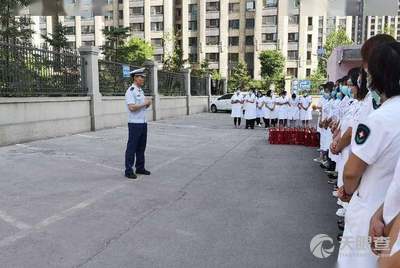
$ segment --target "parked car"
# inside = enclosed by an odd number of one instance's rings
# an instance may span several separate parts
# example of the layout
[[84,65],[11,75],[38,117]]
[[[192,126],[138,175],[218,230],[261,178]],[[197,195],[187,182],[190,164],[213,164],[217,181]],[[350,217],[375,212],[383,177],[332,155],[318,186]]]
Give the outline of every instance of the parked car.
[[[219,111],[231,111],[231,99],[233,95],[233,93],[227,93],[229,94],[225,94],[212,101],[211,104],[210,108],[213,113],[215,113]],[[247,93],[248,92],[241,92],[242,96],[245,97]]]

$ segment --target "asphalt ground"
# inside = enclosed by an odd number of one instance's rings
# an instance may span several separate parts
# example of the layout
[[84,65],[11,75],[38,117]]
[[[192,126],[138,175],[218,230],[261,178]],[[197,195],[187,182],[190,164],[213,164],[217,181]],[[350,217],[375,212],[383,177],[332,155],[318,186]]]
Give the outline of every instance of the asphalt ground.
[[331,196],[332,187],[327,184],[328,178],[312,159],[319,155],[316,149],[291,145],[268,145],[264,128],[252,130],[234,129],[229,113],[209,113],[149,123],[149,134],[145,165],[153,174],[134,181],[123,177],[124,154],[127,138],[127,127],[116,128],[9,146],[0,148],[0,267],[14,268],[77,267],[230,267],[334,267],[338,245],[333,255],[324,259],[317,258],[310,253],[310,241],[316,234],[326,234],[335,239],[337,234],[335,201]]

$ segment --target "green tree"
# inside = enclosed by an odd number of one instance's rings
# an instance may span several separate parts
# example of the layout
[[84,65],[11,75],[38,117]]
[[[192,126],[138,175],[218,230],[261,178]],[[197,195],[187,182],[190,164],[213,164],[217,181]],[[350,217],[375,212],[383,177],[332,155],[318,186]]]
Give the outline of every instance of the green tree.
[[120,56],[121,61],[125,63],[133,64],[138,65],[143,65],[143,64],[146,60],[150,60],[153,58],[154,50],[154,49],[151,44],[142,39],[137,37],[134,37],[130,39],[129,38],[128,42],[121,47]]
[[285,64],[285,59],[281,52],[278,50],[265,50],[260,53],[259,58],[261,66],[261,75],[263,79],[270,83],[278,82],[281,78],[283,76],[283,72]]
[[164,51],[166,51],[166,49],[165,45],[170,43],[172,42],[174,46],[174,50],[172,52],[168,53],[165,54],[163,60],[163,69],[169,71],[173,72],[177,72],[181,70],[186,62],[187,61],[183,59],[183,51],[180,44],[177,39],[177,36],[181,33],[176,33],[176,35],[175,36],[168,34],[165,35],[163,39],[164,47]]
[[316,89],[322,84],[326,81],[326,76],[318,69],[314,71],[308,79],[311,81],[311,89],[315,90]]
[[386,23],[384,27],[383,32],[385,34],[391,35],[392,37],[396,38],[395,31],[394,27],[393,27],[388,23]]
[[233,68],[230,77],[229,75],[228,85],[228,89],[230,92],[234,91],[238,88],[244,89],[248,89],[250,85],[251,78],[248,72],[247,66],[245,62],[241,61],[239,61],[237,65]]
[[26,7],[31,4],[32,0],[0,0],[0,36],[4,41],[9,42],[14,42],[14,43],[18,41],[29,44],[31,43],[31,37],[34,32],[30,27],[32,23],[31,19],[27,16],[23,17],[15,17],[17,9],[21,8]]
[[67,32],[66,27],[65,27],[57,20],[56,19],[53,33],[49,35],[51,36],[43,35],[42,36],[47,43],[57,51],[68,48],[68,45],[66,36]]
[[324,55],[319,58],[318,65],[318,72],[324,76],[325,78],[327,75],[327,70],[326,72],[328,58],[330,57],[334,49],[340,46],[346,45],[350,45],[353,43],[352,41],[348,36],[345,29],[342,27],[338,27],[340,28],[336,31],[332,32],[327,36],[325,45],[324,46]]
[[211,70],[209,67],[209,62],[206,58],[205,60],[201,62],[198,68],[194,68],[192,69],[192,73],[195,77],[196,76],[202,77],[208,74],[211,74],[212,71]]
[[122,61],[124,58],[124,44],[129,35],[129,28],[127,27],[109,27],[111,28],[107,28],[103,29],[103,33],[105,36],[106,40],[105,44],[102,48],[104,56],[105,55],[106,60],[117,61],[115,62]]

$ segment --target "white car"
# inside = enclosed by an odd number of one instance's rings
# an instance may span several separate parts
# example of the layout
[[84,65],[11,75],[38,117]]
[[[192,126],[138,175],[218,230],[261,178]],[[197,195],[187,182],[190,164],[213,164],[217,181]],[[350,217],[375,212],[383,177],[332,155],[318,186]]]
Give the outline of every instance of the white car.
[[[213,113],[215,113],[219,111],[231,111],[231,99],[233,95],[233,93],[229,93],[219,97],[213,101],[212,100],[210,108]],[[246,96],[247,92],[241,92],[243,98]]]

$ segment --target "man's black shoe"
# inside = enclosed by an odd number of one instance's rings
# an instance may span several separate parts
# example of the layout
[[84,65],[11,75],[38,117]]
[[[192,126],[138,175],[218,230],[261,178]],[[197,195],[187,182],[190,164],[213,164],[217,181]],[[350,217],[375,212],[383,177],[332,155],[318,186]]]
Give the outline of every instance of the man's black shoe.
[[151,172],[147,170],[143,169],[145,170],[136,170],[136,174],[149,175],[151,174]]
[[125,178],[126,177],[130,179],[137,179],[137,178],[136,174],[132,173],[133,174],[125,174]]

